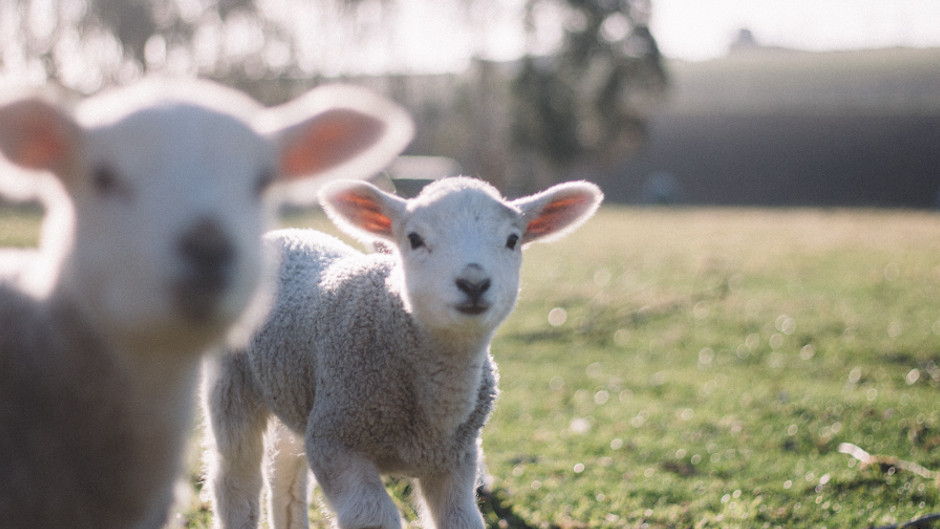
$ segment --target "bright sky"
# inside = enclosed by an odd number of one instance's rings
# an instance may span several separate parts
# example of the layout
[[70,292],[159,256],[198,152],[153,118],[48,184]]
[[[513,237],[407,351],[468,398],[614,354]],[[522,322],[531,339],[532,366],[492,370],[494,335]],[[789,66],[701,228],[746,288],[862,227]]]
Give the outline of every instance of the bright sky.
[[652,0],[653,16],[651,27],[663,53],[669,57],[696,60],[712,58],[723,55],[740,28],[750,28],[760,44],[819,50],[891,47],[891,46],[940,47],[940,0]]
[[[666,57],[694,60],[702,60],[723,56],[740,29],[749,28],[760,44],[814,50],[873,48],[898,46],[940,47],[940,0],[650,0],[652,7],[652,31]],[[477,8],[466,9],[456,8],[453,1],[398,0],[398,27],[406,29],[397,33],[382,62],[406,64],[405,70],[423,71],[461,70],[471,55],[478,55],[497,60],[511,60],[521,55],[526,45],[519,18],[525,0],[494,0],[476,3]],[[544,41],[539,51],[545,52],[550,45],[559,41],[561,28],[556,14],[543,8],[539,18]],[[483,38],[468,33],[464,24],[468,20],[477,21],[476,26],[487,28]]]
[[[258,5],[300,37],[300,68],[326,75],[354,73],[462,71],[473,56],[504,61],[519,58],[527,49],[537,54],[549,53],[560,41],[563,28],[557,2],[541,2],[534,16],[539,41],[526,41],[521,19],[526,0],[489,0],[469,3],[464,0],[398,0],[387,4],[388,13],[376,3],[363,2],[362,23],[351,35],[349,20],[326,16],[313,7],[319,0],[258,0]],[[940,0],[649,0],[652,6],[652,31],[666,57],[699,60],[723,56],[740,28],[750,29],[760,44],[816,50],[890,47],[895,46],[940,47]],[[71,53],[63,55],[62,75],[75,86],[91,91],[101,80],[87,74],[89,61],[121,65],[120,49],[103,41],[78,42],[79,33],[67,30],[60,48]],[[233,24],[226,31],[214,25],[197,31],[194,61],[199,65],[213,63],[220,47],[236,52],[247,45],[251,54],[265,42],[259,26]],[[16,5],[0,0],[0,52],[19,49],[12,40],[20,38],[15,26],[19,18],[11,15]],[[7,54],[1,58],[7,72],[20,80],[45,76],[37,61],[27,65],[26,57]],[[50,19],[43,9],[63,12],[84,9],[83,0],[33,2],[34,25]],[[171,71],[191,69],[188,58],[164,51],[166,65]],[[263,59],[275,63],[289,56],[286,47],[266,47]],[[203,0],[176,0],[184,11],[195,17],[203,8]]]

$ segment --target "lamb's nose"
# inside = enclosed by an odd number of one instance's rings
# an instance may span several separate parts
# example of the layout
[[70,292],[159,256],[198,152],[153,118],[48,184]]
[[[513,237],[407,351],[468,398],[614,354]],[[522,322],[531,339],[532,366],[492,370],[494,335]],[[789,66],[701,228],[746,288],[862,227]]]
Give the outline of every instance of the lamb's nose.
[[187,262],[196,274],[212,276],[217,274],[221,274],[234,257],[235,252],[232,244],[217,221],[209,218],[204,218],[196,222],[178,241],[178,252]]
[[197,221],[178,239],[176,249],[184,264],[183,269],[173,286],[174,294],[179,308],[184,315],[197,321],[210,318],[218,308],[219,302],[231,284],[236,254],[236,249],[218,222],[208,217]]
[[483,295],[491,286],[491,281],[486,275],[483,267],[477,264],[471,264],[466,267],[455,281],[456,286],[462,293],[466,295],[466,300],[456,306],[457,310],[465,314],[473,316],[482,314],[489,309],[490,303],[483,299]]
[[472,299],[476,300],[485,292],[489,289],[491,283],[488,278],[478,282],[473,282],[466,279],[457,279],[456,284],[459,290],[468,295]]

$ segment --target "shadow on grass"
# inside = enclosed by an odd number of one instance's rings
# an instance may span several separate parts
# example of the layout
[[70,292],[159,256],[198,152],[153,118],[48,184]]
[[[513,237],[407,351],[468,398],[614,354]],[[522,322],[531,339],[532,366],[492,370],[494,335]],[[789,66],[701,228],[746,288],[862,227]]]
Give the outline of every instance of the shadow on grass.
[[526,343],[563,340],[576,336],[587,337],[604,346],[611,340],[612,332],[624,328],[638,328],[654,322],[671,318],[690,311],[695,304],[701,301],[717,302],[726,298],[731,291],[730,276],[726,274],[719,277],[715,284],[701,288],[689,295],[683,295],[638,306],[628,304],[620,306],[617,302],[605,303],[596,303],[586,300],[578,300],[577,304],[587,305],[587,313],[578,325],[561,326],[535,330],[523,330],[509,334],[505,337],[512,341]]
[[940,521],[940,514],[932,514],[920,518],[899,524],[878,527],[874,529],[935,529]]
[[530,524],[516,513],[505,491],[498,489],[491,489],[485,486],[477,489],[478,504],[488,529],[567,529],[551,523],[547,528],[543,526],[537,528]]

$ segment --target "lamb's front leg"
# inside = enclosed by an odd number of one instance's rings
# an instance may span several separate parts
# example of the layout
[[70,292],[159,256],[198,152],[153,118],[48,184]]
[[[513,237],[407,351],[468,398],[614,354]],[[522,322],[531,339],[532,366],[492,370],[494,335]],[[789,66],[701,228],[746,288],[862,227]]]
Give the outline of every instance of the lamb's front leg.
[[308,458],[315,477],[327,501],[337,516],[337,524],[340,529],[402,529],[402,520],[394,503],[386,491],[377,467],[373,462],[362,455],[345,449],[340,444],[308,432],[306,446]]
[[303,446],[303,439],[291,431],[280,420],[273,420],[269,428],[266,443],[270,450],[266,475],[268,488],[270,492],[269,514],[273,529],[307,529],[309,525],[307,493],[307,476],[309,469]]
[[484,529],[484,522],[477,506],[475,494],[478,474],[475,457],[473,460],[457,467],[452,473],[424,476],[419,479],[420,494],[424,501],[423,510],[423,525],[425,529]]
[[208,482],[213,494],[213,506],[215,514],[213,527],[217,529],[255,529],[258,525],[260,514],[259,504],[262,482],[263,436],[269,413],[264,407],[251,382],[244,354],[231,354],[218,358],[218,364],[211,362],[207,365],[205,395],[209,429],[209,463]]

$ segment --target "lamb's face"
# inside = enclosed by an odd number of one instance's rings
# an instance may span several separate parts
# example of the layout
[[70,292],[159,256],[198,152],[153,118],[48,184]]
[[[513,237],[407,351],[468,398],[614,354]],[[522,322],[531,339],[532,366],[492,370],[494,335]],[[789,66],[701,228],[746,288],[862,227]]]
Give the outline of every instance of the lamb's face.
[[277,171],[272,147],[246,124],[235,117],[190,104],[167,104],[133,112],[124,118],[87,129],[79,178],[67,183],[76,211],[73,261],[69,267],[91,316],[110,327],[109,333],[132,340],[154,340],[172,343],[175,335],[205,334],[207,339],[215,339],[242,314],[256,292],[262,272],[262,254],[259,238],[266,220],[261,195]]
[[403,264],[406,300],[417,320],[432,328],[472,332],[491,332],[511,313],[518,294],[521,259],[521,240],[525,227],[520,212],[500,200],[492,191],[469,188],[437,197],[421,197],[409,203],[406,215],[395,231]]
[[562,183],[536,194],[506,202],[490,184],[468,177],[452,177],[430,183],[415,199],[405,200],[363,182],[337,182],[320,191],[320,201],[331,220],[343,231],[366,242],[374,242],[375,238],[395,244],[402,261],[403,296],[406,306],[420,323],[439,333],[464,333],[479,337],[490,334],[512,311],[518,292],[522,245],[537,241],[561,237],[593,215],[604,196],[596,185],[585,182]]
[[[219,341],[238,317],[251,312],[266,261],[260,241],[266,219],[265,190],[276,179],[292,197],[312,195],[303,181],[372,175],[406,146],[414,130],[409,116],[398,106],[365,90],[342,86],[318,88],[280,107],[262,108],[247,96],[209,82],[153,79],[86,99],[74,112],[35,95],[0,103],[0,155],[24,169],[50,172],[67,192],[68,200],[59,200],[42,239],[51,258],[42,260],[52,272],[31,274],[39,278],[29,287],[38,295],[52,294],[75,305],[99,331],[137,350],[170,349],[192,352]],[[55,237],[54,226],[64,232]]]

